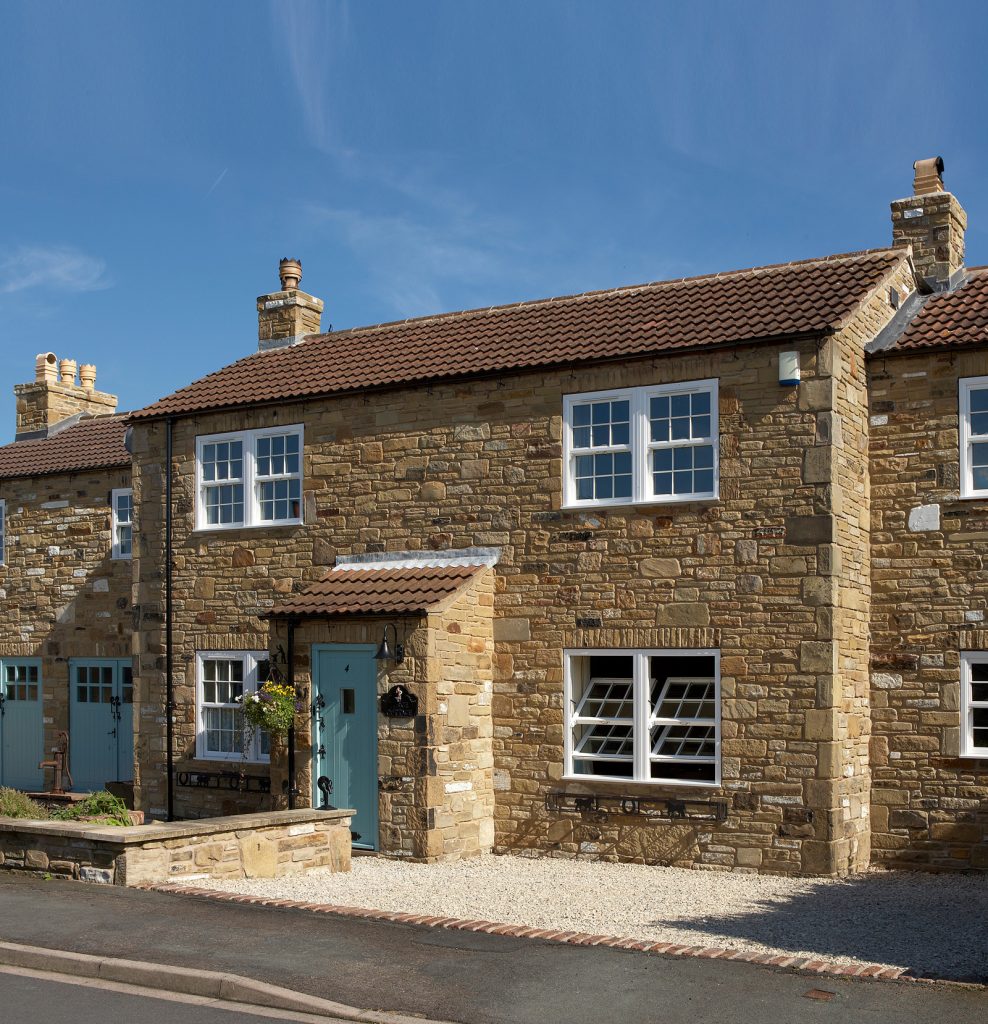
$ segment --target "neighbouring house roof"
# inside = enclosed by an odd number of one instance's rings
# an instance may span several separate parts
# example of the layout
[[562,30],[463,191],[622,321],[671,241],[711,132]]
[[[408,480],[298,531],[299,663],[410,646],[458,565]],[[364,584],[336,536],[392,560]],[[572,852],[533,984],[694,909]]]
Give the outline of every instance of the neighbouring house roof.
[[131,455],[125,446],[126,418],[125,414],[84,418],[62,430],[57,429],[47,437],[19,441],[0,447],[0,479],[19,478],[127,466],[131,465]]
[[296,346],[254,353],[185,387],[132,415],[132,419],[170,416],[270,402],[296,400],[337,393],[538,368],[644,356],[823,333],[839,328],[873,289],[909,256],[903,250],[881,249],[732,272],[441,315],[315,335]]
[[965,282],[954,290],[930,295],[924,299],[921,307],[890,345],[880,347],[883,353],[904,352],[937,348],[958,348],[988,344],[988,266],[969,269]]
[[374,569],[347,564],[335,567],[322,579],[278,603],[265,614],[270,618],[299,617],[325,617],[351,615],[422,614],[453,596],[487,568],[486,564],[463,565],[455,564]]

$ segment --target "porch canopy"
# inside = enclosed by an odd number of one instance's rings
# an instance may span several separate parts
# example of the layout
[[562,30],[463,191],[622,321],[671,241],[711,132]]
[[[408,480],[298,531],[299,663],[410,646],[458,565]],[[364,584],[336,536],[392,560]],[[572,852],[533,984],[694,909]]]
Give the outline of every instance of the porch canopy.
[[[335,802],[355,809],[354,828],[385,852],[426,861],[491,851],[494,841],[493,725],[492,716],[494,645],[494,567],[499,550],[473,548],[444,552],[410,552],[344,556],[318,580],[299,584],[299,592],[284,596],[266,613],[275,628],[285,630],[289,684],[295,686],[295,644],[300,644],[309,655],[300,662],[301,688],[308,688],[313,710],[312,732],[299,790],[296,783],[294,727],[287,740],[289,793],[312,791],[312,780],[332,779]],[[382,620],[395,631],[394,656],[378,661],[373,653]],[[281,640],[273,631],[270,641],[273,649]]]
[[495,563],[500,552],[495,549],[472,549],[448,553],[430,553],[414,552],[343,558],[323,577],[277,603],[266,614],[266,618],[295,619],[357,615],[408,615],[425,614],[444,605]]

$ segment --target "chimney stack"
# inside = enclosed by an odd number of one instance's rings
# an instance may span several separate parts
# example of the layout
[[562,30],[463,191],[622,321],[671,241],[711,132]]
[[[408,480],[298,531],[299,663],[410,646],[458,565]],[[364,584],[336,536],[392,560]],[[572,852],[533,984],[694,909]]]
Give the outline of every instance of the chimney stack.
[[257,297],[258,325],[258,350],[262,351],[295,345],[310,335],[320,333],[321,314],[324,308],[323,301],[298,289],[303,274],[300,260],[284,258],[279,263],[280,291]]
[[942,291],[950,287],[952,276],[963,267],[965,247],[964,235],[968,216],[955,196],[944,190],[943,177],[944,164],[941,156],[918,160],[914,164],[913,196],[891,203],[894,247],[911,246],[917,277],[930,291]]
[[58,360],[53,352],[37,354],[35,365],[35,378],[32,382],[15,385],[16,407],[16,440],[47,436],[51,428],[62,421],[80,412],[96,415],[112,414],[117,408],[117,396],[95,391],[96,366],[84,363],[80,371],[80,382],[76,383],[76,361],[71,359]]

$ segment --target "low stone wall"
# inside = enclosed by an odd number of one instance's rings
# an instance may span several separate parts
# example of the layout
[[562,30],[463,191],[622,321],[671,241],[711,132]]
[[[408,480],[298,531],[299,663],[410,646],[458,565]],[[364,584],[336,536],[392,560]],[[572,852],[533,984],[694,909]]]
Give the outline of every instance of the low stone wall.
[[189,881],[208,878],[270,878],[317,868],[349,872],[351,855],[350,810],[318,811],[304,809],[125,827],[87,826],[72,822],[30,821],[0,817],[0,869],[74,878],[86,881],[132,886],[174,880]]

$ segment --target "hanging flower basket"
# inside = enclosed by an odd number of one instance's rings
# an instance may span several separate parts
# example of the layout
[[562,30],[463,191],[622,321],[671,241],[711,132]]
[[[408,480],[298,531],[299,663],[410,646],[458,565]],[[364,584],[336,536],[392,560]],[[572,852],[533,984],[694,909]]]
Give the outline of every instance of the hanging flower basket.
[[262,730],[274,736],[281,736],[287,733],[293,722],[298,706],[298,701],[294,688],[285,684],[268,681],[255,692],[242,695],[239,699],[243,706],[245,727],[251,736],[258,730]]

